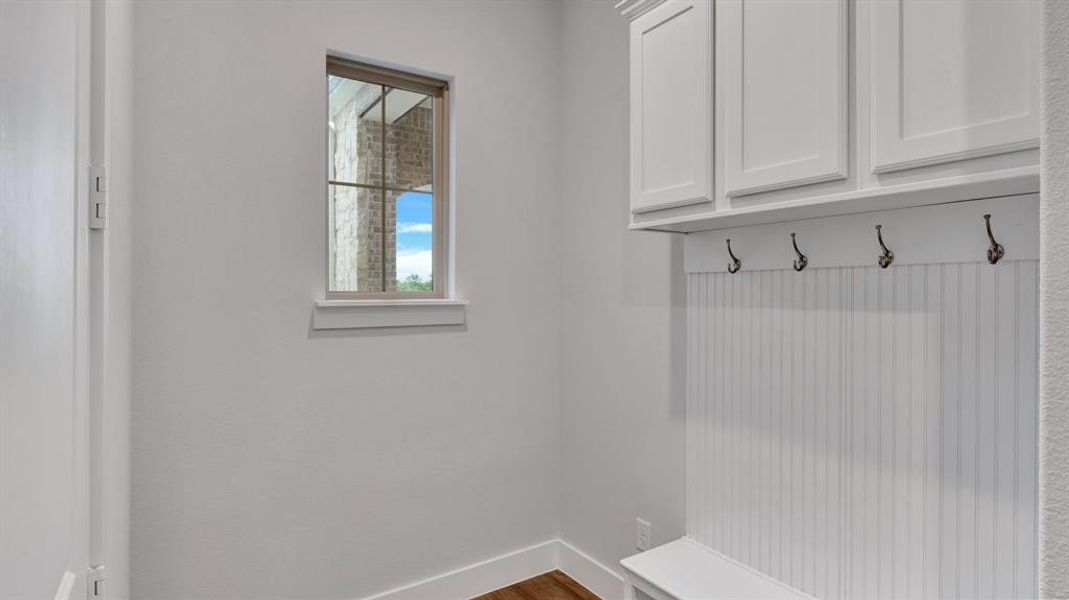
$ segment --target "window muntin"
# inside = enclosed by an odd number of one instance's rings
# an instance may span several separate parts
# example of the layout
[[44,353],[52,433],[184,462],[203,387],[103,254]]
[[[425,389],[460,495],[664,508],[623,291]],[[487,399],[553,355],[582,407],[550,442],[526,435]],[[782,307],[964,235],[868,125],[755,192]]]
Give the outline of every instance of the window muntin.
[[447,84],[443,81],[328,57],[327,68],[328,120],[327,124],[328,264],[328,298],[355,298],[444,297],[447,200],[445,178]]

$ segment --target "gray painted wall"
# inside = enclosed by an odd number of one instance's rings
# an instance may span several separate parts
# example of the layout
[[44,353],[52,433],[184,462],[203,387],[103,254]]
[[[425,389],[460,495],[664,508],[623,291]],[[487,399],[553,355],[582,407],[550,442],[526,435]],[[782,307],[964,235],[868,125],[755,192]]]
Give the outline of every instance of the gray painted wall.
[[628,21],[612,9],[612,2],[566,1],[562,17],[562,103],[560,248],[563,254],[561,375],[562,473],[562,537],[607,566],[619,570],[618,560],[635,552],[635,518],[641,516],[652,523],[655,546],[684,535],[685,454],[683,369],[685,362],[685,282],[682,266],[682,235],[627,231],[628,107]]
[[[139,3],[135,11],[135,174],[132,559],[133,595],[139,598],[353,598],[401,585],[557,536],[560,494],[560,249],[557,244],[560,107],[558,2]],[[457,292],[472,302],[463,331],[311,332],[312,301],[322,295],[325,275],[324,56],[328,48],[455,76]]]
[[1069,203],[1069,60],[1069,3],[1062,0],[1046,0],[1044,10],[1042,65],[1041,216],[1041,284],[1040,367],[1041,389],[1040,425],[1041,440],[1040,457],[1040,516],[1041,594],[1046,598],[1069,598]]

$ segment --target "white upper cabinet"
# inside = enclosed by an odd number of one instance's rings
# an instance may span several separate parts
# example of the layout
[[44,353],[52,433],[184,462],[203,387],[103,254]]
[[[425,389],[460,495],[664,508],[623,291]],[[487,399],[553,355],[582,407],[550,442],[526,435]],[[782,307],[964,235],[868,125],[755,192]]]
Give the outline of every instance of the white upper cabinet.
[[631,209],[633,213],[711,202],[713,195],[712,123],[713,117],[712,80],[713,76],[712,7],[708,0],[682,1],[670,0],[632,20],[630,32],[631,163],[630,170]]
[[719,59],[718,90],[723,106],[725,194],[735,196],[845,178],[847,174],[848,123],[847,0],[728,0],[717,2],[717,27]]
[[874,2],[871,9],[872,171],[882,173],[1037,147],[1039,131],[1038,108],[1038,57],[1039,19],[1037,3],[1029,0],[938,1],[899,0]]
[[1040,0],[617,0],[617,8],[630,22],[630,194],[631,228],[689,232],[1039,192],[1038,95]]

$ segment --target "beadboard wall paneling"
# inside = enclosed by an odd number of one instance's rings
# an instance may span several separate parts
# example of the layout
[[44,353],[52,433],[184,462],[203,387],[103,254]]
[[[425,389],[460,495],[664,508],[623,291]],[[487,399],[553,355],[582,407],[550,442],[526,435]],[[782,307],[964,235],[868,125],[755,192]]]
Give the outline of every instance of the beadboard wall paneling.
[[1036,596],[1037,260],[1005,260],[994,266],[982,261],[897,265],[883,271],[874,265],[782,270],[689,273],[688,282],[687,528],[689,537],[819,598],[1032,598]]

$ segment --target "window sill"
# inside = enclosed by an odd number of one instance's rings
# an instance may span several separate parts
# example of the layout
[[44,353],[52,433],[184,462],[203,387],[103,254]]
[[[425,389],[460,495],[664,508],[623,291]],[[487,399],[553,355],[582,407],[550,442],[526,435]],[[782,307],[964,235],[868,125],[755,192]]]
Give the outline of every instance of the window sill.
[[312,327],[317,330],[461,325],[465,324],[467,300],[447,299],[395,299],[391,300],[320,300],[315,303]]

